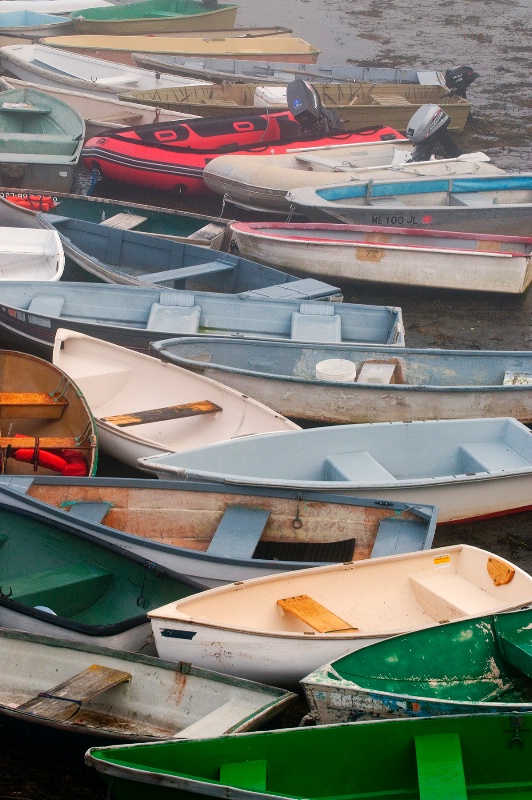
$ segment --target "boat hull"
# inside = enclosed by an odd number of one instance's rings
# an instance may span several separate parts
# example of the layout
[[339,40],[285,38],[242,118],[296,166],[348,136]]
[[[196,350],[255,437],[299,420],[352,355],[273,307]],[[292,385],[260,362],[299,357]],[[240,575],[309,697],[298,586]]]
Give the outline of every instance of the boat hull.
[[159,33],[164,34],[183,31],[216,31],[233,28],[236,20],[237,6],[226,5],[209,11],[205,5],[203,13],[197,13],[188,15],[183,13],[173,16],[169,13],[171,6],[167,7],[168,11],[159,18],[149,15],[141,16],[140,11],[136,20],[133,13],[129,19],[123,14],[122,18],[112,19],[113,9],[107,9],[98,20],[97,14],[86,16],[81,12],[72,15],[76,25],[74,31],[65,31],[65,33],[105,35],[147,35]]

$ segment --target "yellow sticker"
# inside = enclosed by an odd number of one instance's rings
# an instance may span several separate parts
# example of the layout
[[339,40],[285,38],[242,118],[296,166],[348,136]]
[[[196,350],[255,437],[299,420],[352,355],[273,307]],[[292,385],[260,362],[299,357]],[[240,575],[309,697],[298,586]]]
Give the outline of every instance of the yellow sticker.
[[434,565],[437,566],[442,566],[449,565],[451,560],[450,555],[448,554],[440,554],[442,555],[435,556],[434,559]]

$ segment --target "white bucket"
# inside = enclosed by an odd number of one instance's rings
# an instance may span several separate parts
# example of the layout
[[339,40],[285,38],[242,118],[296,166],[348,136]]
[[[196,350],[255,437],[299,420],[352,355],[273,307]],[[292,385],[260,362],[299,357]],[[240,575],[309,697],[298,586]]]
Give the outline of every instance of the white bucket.
[[356,378],[356,363],[345,359],[329,359],[320,362],[315,366],[316,378],[319,380],[339,382],[353,382]]

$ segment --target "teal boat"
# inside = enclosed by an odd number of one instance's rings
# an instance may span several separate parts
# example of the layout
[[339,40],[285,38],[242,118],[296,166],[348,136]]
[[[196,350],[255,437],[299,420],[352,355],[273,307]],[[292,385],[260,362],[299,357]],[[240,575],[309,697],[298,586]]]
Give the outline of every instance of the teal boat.
[[109,646],[119,650],[138,651],[143,647],[150,632],[147,611],[167,602],[195,593],[196,589],[176,578],[174,574],[155,565],[149,561],[98,543],[80,534],[63,530],[59,525],[46,524],[21,514],[0,509],[0,626],[63,638],[70,641]]
[[214,31],[234,28],[238,6],[233,4],[220,4],[216,1],[200,0],[144,0],[139,2],[83,9],[71,14],[76,24],[76,34],[136,34],[141,35],[159,33],[164,34],[189,31]]
[[212,797],[230,800],[285,798],[312,800],[372,800],[379,798],[398,800],[492,800],[496,798],[528,800],[532,797],[532,717],[528,715],[477,715],[408,720],[396,720],[343,725],[300,728],[228,736],[200,740],[92,748],[86,753],[86,763],[97,769],[109,787],[109,797],[121,800],[186,800],[201,797]]
[[398,636],[364,647],[314,671],[301,681],[314,717],[321,724],[356,721],[360,719],[414,716],[532,711],[532,609],[455,622]]

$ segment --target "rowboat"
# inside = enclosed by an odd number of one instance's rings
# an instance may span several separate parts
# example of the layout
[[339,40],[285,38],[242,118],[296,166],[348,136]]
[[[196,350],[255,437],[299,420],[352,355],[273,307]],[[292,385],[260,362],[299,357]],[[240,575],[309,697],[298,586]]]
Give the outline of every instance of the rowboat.
[[0,600],[0,626],[58,637],[71,641],[104,645],[123,650],[138,651],[146,645],[149,629],[146,611],[178,597],[183,597],[198,590],[150,563],[125,552],[113,551],[95,541],[91,541],[76,533],[30,518],[24,514],[0,508],[0,520],[2,524],[2,548],[0,552],[1,587]]
[[411,182],[407,181],[396,182],[378,181],[352,185],[341,185],[314,189],[310,187],[297,188],[288,193],[287,200],[312,221],[330,221],[332,217],[343,222],[365,225],[425,228],[453,231],[523,236],[530,236],[530,218],[532,210],[532,172],[515,175],[454,178],[421,178]]
[[155,657],[67,641],[57,638],[0,628],[0,658],[2,677],[0,715],[6,726],[16,724],[24,732],[62,733],[65,747],[113,743],[195,738],[205,734],[216,735],[251,730],[270,720],[292,703],[296,696],[288,692],[198,668],[188,664],[163,661]]
[[[314,88],[324,106],[335,110],[346,127],[351,129],[382,125],[388,125],[402,132],[406,130],[412,116],[423,104],[437,104],[451,117],[449,131],[462,131],[472,106],[467,99],[450,95],[447,89],[441,86],[423,86],[412,84],[338,83],[317,83]],[[161,91],[160,96],[165,107],[185,113],[198,114],[202,116],[226,116],[230,106],[231,113],[247,113],[258,108],[254,113],[261,113],[260,108],[266,106],[278,111],[286,108],[286,86],[280,90],[262,86],[257,82],[246,84],[218,84],[183,90],[178,87]],[[147,102],[147,95],[133,87],[126,90],[128,100],[136,98],[141,102]],[[57,37],[46,41],[69,40],[70,37]],[[163,52],[162,40],[147,40],[161,42],[159,52]],[[155,52],[156,44],[149,49],[150,53]],[[273,38],[268,38],[262,42],[272,42]]]
[[[266,109],[258,109],[261,113],[253,113],[246,116],[227,116],[223,119],[196,119],[144,127],[135,126],[123,131],[106,133],[88,141],[82,152],[83,163],[87,169],[107,178],[177,193],[206,193],[210,191],[203,180],[203,172],[209,162],[227,153],[264,156],[265,149],[274,154],[289,152],[293,147],[326,146],[351,143],[402,139],[393,128],[377,126],[361,130],[305,133],[288,111],[271,113]],[[159,91],[153,91],[148,102],[163,107],[167,105]]]
[[132,52],[142,52],[173,55],[208,56],[253,59],[260,58],[266,60],[280,62],[315,63],[320,52],[317,48],[300,38],[281,36],[241,38],[217,37],[216,32],[204,34],[198,31],[198,37],[186,37],[126,35],[117,37],[113,35],[80,35],[47,37],[42,40],[43,45],[97,57],[102,57],[121,64],[133,65]]
[[295,299],[323,299],[342,296],[339,289],[323,282],[311,279],[299,279],[291,275],[229,253],[219,253],[215,256],[209,248],[148,234],[52,214],[38,214],[38,221],[44,228],[57,234],[68,258],[81,268],[85,275],[90,274],[108,283],[142,286],[240,294],[246,292],[258,297],[269,297]]
[[320,495],[281,489],[264,492],[210,484],[119,478],[61,479],[28,475],[25,479],[0,476],[0,507],[15,510],[101,542],[111,548],[125,550],[181,576],[189,583],[201,589],[210,588],[234,581],[339,562],[431,548],[437,518],[437,509],[431,506],[414,506],[391,501],[384,506],[378,501],[330,494]]
[[286,341],[342,341],[352,343],[404,345],[404,329],[401,309],[397,307],[266,298],[258,298],[253,292],[236,295],[157,288],[74,282],[14,282],[3,281],[0,288],[0,326],[10,331],[13,336],[46,349],[53,347],[56,330],[64,327],[142,352],[148,353],[150,342],[182,334],[239,335],[280,339]]
[[104,34],[108,35],[147,34],[187,30],[216,31],[225,28],[234,28],[238,5],[199,2],[199,0],[141,0],[141,2],[122,5],[113,5],[101,8],[85,8],[71,13],[76,25],[76,34]]
[[85,120],[85,141],[105,130],[118,130],[134,125],[139,125],[169,122],[189,117],[176,112],[147,105],[127,103],[110,95],[100,96],[88,92],[57,88],[11,78],[0,77],[0,85],[4,88],[30,88],[40,90],[45,94],[64,101],[74,108]]
[[328,423],[363,423],[414,420],[509,416],[532,424],[532,356],[531,352],[396,348],[264,341],[218,337],[180,337],[151,343],[152,351],[163,360],[194,371],[251,396],[288,417]]
[[[344,722],[373,718],[436,716],[447,714],[521,713],[532,711],[531,687],[532,683],[532,610],[526,609],[509,613],[485,616],[409,633],[376,643],[353,652],[319,668],[303,679],[302,684],[315,720],[321,724]],[[499,581],[509,578],[501,573]]]
[[35,230],[30,231],[18,228],[0,227],[0,280],[45,280],[56,281],[60,279],[63,273],[65,260],[63,248],[58,233],[53,231]]
[[249,210],[287,215],[290,210],[290,203],[286,197],[288,191],[305,186],[320,187],[371,180],[406,180],[423,176],[504,174],[504,170],[497,168],[484,153],[467,153],[456,158],[434,159],[429,161],[410,163],[409,159],[413,151],[413,145],[407,141],[380,141],[321,148],[292,149],[285,154],[273,155],[248,156],[244,159],[234,155],[223,155],[206,165],[203,176],[206,184],[211,190],[223,195],[224,201]]
[[331,491],[386,500],[390,498],[433,504],[439,507],[439,523],[502,515],[531,509],[532,463],[532,432],[521,423],[511,418],[468,419],[359,424],[308,429],[279,435],[270,434],[227,442],[179,454],[169,454],[139,461],[139,467],[165,478],[205,480],[238,485],[269,487],[282,486],[302,490]]
[[35,228],[42,227],[42,221],[36,215],[43,211],[52,211],[57,215],[65,217],[99,223],[104,226],[135,231],[204,246],[217,250],[224,248],[229,237],[227,228],[231,220],[223,218],[192,213],[129,202],[123,202],[90,196],[55,192],[52,196],[9,189],[0,189],[0,220],[2,224],[26,228],[31,227]]
[[93,475],[96,471],[98,450],[97,446],[96,425],[87,402],[79,389],[62,370],[35,356],[11,350],[0,350],[0,417],[4,420],[0,434],[0,445],[2,452],[2,473],[8,475],[52,474],[56,472],[62,475]]
[[0,2],[0,36],[14,36],[28,39],[72,33],[74,29],[74,25],[70,16],[63,16],[31,10],[31,3],[27,3],[24,10],[13,11],[3,10],[6,4]]
[[0,174],[3,182],[12,181],[23,190],[30,187],[46,191],[69,191],[72,185],[75,170],[84,140],[84,122],[78,112],[62,101],[45,95],[41,92],[31,89],[10,89],[0,92]]
[[135,468],[138,458],[172,451],[178,452],[227,439],[265,432],[299,430],[298,426],[254,400],[234,390],[175,366],[167,365],[149,356],[72,331],[58,329],[56,336],[52,361],[74,379],[86,396],[98,428],[101,447],[114,457]]
[[[349,652],[401,633],[437,626],[444,621],[465,619],[525,606],[532,598],[532,576],[484,550],[466,545],[454,545],[450,547],[319,567],[259,578],[210,589],[195,596],[175,601],[149,612],[159,656],[171,660],[181,658],[208,668],[212,666],[225,672],[282,686],[293,686],[313,670]],[[512,571],[513,578],[502,583],[493,580],[492,573],[502,569]]]
[[[0,64],[4,70],[22,80],[62,89],[70,88],[104,97],[115,96],[133,86],[140,89],[144,89],[178,85],[191,85],[200,81],[173,75],[150,72],[137,67],[119,66],[112,62],[51,47],[40,44],[16,44],[0,48]],[[55,3],[61,0],[49,0]],[[51,43],[55,39],[48,39]]]
[[[31,0],[31,10],[37,12],[55,14],[70,14],[70,12],[83,7],[87,0]],[[28,0],[0,0],[0,11],[24,11],[28,9],[29,4]],[[91,0],[92,7],[101,7],[113,5],[107,0]]]
[[314,83],[346,82],[415,84],[441,86],[446,86],[444,74],[433,70],[421,70],[402,68],[363,67],[349,64],[344,65],[300,64],[283,65],[274,62],[224,58],[198,58],[179,56],[160,56],[144,53],[133,53],[133,58],[139,66],[152,69],[157,68],[163,71],[186,75],[217,83],[258,83],[278,86],[290,82],[298,75]]
[[331,223],[236,223],[231,226],[232,237],[242,255],[278,267],[324,279],[367,282],[438,289],[516,294],[524,293],[532,281],[532,237],[499,235],[488,233],[481,234],[386,226],[337,224]]
[[445,797],[461,800],[471,796],[509,798],[529,793],[532,786],[532,769],[529,756],[531,738],[528,715],[497,715],[369,722],[359,724],[297,728],[186,742],[172,742],[90,749],[85,758],[87,764],[95,768],[116,797],[165,799],[179,797],[253,797],[259,800],[281,797],[297,799],[326,797],[435,799]]

